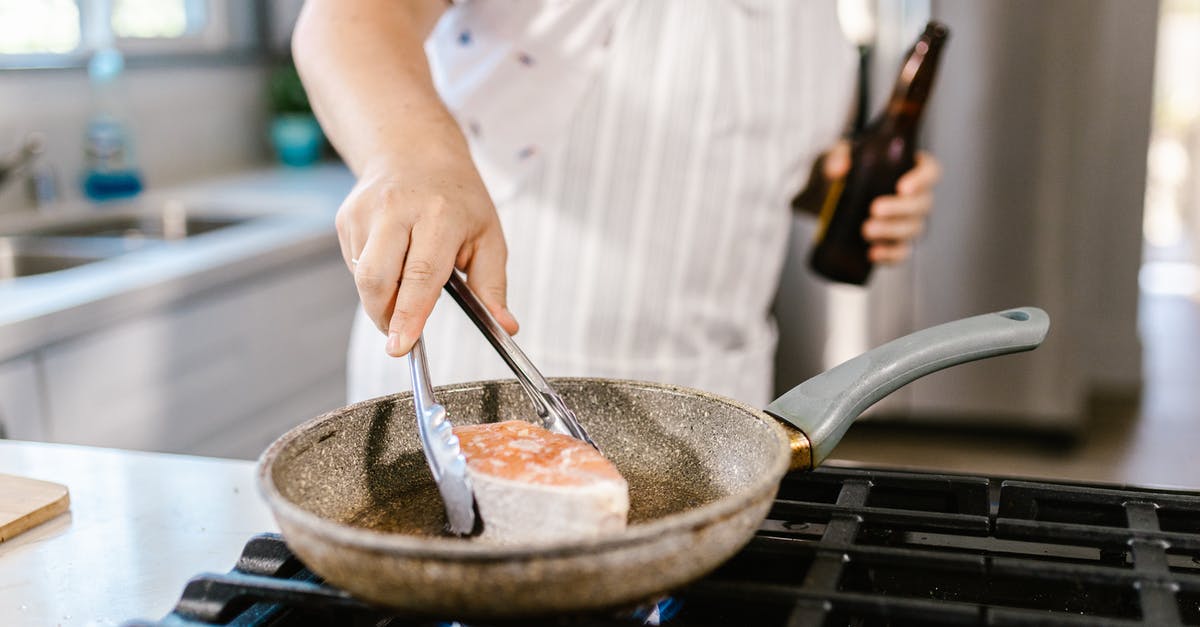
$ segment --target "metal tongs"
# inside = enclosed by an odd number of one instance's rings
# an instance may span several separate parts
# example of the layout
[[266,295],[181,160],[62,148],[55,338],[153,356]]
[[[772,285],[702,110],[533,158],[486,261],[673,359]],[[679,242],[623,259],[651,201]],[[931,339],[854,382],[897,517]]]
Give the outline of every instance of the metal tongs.
[[438,404],[434,398],[422,336],[418,338],[409,354],[409,364],[412,381],[414,405],[417,417],[419,435],[425,457],[444,503],[451,532],[457,535],[473,535],[481,530],[474,494],[467,471],[466,459],[462,452],[458,437],[454,434],[444,406]]
[[473,322],[483,333],[520,382],[547,430],[573,437],[599,449],[579,422],[575,414],[571,411],[545,378],[507,332],[499,324],[481,301],[467,285],[457,271],[453,271],[445,288]]
[[[422,335],[417,341],[408,355],[419,434],[425,456],[446,508],[450,532],[459,535],[473,535],[481,531],[482,526],[459,440],[452,432],[452,427],[445,408],[434,399]],[[573,413],[511,337],[499,324],[455,270],[445,287],[508,365],[522,385],[547,430],[576,438],[599,450]]]

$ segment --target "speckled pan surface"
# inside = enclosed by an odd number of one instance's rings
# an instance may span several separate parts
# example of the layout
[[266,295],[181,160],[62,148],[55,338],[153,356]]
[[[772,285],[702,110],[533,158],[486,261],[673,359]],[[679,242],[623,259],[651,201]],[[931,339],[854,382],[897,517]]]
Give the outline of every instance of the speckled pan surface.
[[[786,437],[774,420],[754,408],[696,390],[639,382],[589,379],[556,379],[554,384],[602,449],[629,480],[631,488],[631,525],[625,532],[603,538],[561,543],[505,545],[440,536],[445,517],[419,447],[410,395],[396,395],[349,406],[314,419],[285,434],[264,453],[259,466],[259,484],[291,547],[315,572],[359,597],[402,609],[465,616],[512,616],[613,606],[640,601],[705,574],[743,546],[766,513],[789,459]],[[515,380],[441,387],[435,392],[456,425],[533,417],[530,403]]]

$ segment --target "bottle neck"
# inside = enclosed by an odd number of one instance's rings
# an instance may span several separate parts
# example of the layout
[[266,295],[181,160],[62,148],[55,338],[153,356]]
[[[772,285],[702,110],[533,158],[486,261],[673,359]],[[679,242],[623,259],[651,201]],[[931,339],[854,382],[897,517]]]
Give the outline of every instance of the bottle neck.
[[882,132],[893,134],[915,135],[931,91],[945,37],[945,33],[930,26],[913,47],[902,66],[887,106],[880,118],[878,127]]

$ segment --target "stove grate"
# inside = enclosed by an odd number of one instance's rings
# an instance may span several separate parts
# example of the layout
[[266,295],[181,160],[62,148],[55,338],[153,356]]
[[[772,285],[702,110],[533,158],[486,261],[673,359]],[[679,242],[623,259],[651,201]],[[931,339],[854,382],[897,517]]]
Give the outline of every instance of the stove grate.
[[[1200,625],[1200,495],[1186,492],[870,470],[826,468],[785,477],[771,512],[750,544],[714,573],[679,592],[652,614],[559,617],[543,625],[600,625],[663,624],[680,626],[746,624],[813,626],[1061,625],[1065,626]],[[231,573],[202,575],[189,582],[176,609],[159,623],[129,623],[127,627],[223,625],[342,625],[403,626],[456,624],[386,615],[323,583],[294,557],[278,535],[265,534],[251,540]]]

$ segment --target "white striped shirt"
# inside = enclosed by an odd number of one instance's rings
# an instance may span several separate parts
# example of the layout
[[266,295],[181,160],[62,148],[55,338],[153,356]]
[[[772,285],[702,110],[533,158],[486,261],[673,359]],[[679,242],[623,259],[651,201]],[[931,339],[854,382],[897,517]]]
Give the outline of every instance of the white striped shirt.
[[[789,197],[801,184],[814,157],[836,140],[851,93],[853,53],[840,33],[834,0],[598,0],[586,3],[542,0],[526,4],[554,10],[522,12],[487,11],[489,0],[473,0],[450,9],[429,46],[441,92],[470,139],[474,156],[497,204],[509,248],[509,306],[523,326],[517,341],[547,376],[603,376],[669,382],[704,389],[763,406],[770,399],[776,334],[770,311],[786,249],[790,222]],[[512,376],[450,298],[442,297],[424,331],[434,384]],[[360,313],[350,348],[350,398],[356,400],[408,389],[407,363],[384,354],[384,337]],[[454,58],[457,46],[483,46],[488,63]],[[582,35],[553,18],[584,23]]]

